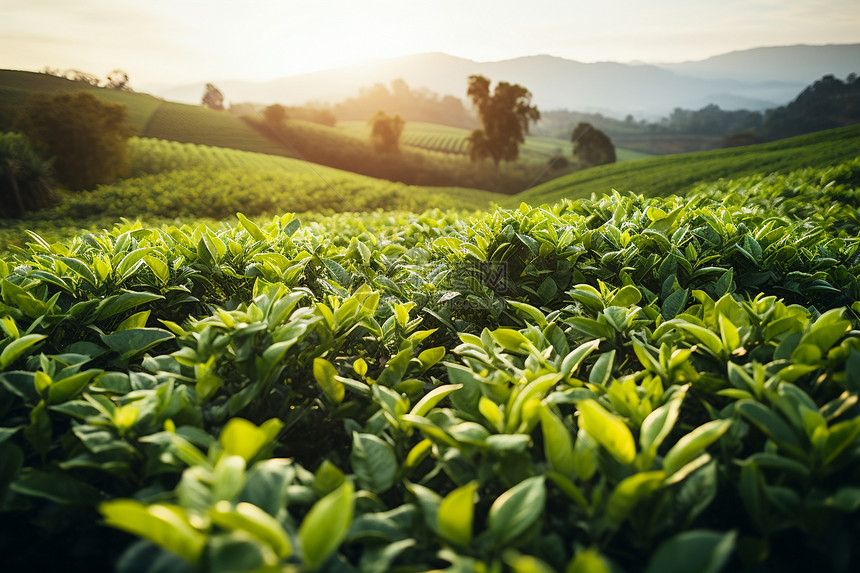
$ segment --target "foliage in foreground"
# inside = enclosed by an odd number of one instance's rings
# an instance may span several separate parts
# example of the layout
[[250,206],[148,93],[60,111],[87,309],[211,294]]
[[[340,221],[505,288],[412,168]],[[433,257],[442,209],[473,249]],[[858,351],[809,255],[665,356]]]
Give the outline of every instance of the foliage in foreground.
[[0,549],[11,568],[38,567],[62,554],[65,565],[126,571],[587,571],[852,570],[860,560],[855,545],[860,507],[860,369],[858,225],[836,210],[801,219],[755,197],[745,202],[716,192],[682,199],[619,195],[536,209],[498,210],[470,221],[453,214],[338,216],[304,225],[287,215],[260,226],[241,216],[234,228],[126,226],[52,245],[33,235],[29,251],[0,263],[0,413],[0,526]]

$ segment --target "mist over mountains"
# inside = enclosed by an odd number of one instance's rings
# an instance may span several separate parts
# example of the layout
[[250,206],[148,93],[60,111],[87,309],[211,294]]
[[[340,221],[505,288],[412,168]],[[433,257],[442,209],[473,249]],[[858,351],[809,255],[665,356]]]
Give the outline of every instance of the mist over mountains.
[[[358,95],[360,89],[402,78],[411,88],[426,88],[441,95],[452,95],[465,100],[467,76],[480,73],[492,80],[522,84],[533,93],[533,101],[542,110],[565,109],[623,117],[630,113],[638,119],[651,119],[669,114],[675,108],[698,109],[713,103],[726,110],[743,109],[759,111],[783,105],[795,98],[804,87],[829,73],[841,79],[852,73],[860,73],[860,44],[841,45],[767,47],[733,52],[698,61],[664,64],[619,63],[613,62],[584,63],[546,55],[539,55],[494,62],[478,62],[441,53],[428,53],[376,61],[361,66],[347,67],[287,77],[265,82],[213,80],[231,103],[251,102],[266,104],[302,105],[311,102],[330,104]],[[203,82],[148,91],[153,94],[170,100],[198,104],[204,89]]]

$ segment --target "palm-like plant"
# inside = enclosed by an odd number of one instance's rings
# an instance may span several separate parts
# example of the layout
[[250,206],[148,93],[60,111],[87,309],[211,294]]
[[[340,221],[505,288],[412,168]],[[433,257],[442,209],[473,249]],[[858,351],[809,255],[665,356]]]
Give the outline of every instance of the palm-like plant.
[[19,218],[27,212],[50,206],[54,202],[53,185],[53,170],[52,161],[44,159],[32,150],[26,137],[20,134],[8,133],[0,136],[0,218]]

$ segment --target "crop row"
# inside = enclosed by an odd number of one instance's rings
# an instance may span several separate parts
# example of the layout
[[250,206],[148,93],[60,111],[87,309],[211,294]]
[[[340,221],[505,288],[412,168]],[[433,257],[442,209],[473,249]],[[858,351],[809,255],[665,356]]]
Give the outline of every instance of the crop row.
[[414,132],[414,133],[407,132],[401,137],[404,144],[423,149],[461,155],[468,153],[468,139],[457,135]]

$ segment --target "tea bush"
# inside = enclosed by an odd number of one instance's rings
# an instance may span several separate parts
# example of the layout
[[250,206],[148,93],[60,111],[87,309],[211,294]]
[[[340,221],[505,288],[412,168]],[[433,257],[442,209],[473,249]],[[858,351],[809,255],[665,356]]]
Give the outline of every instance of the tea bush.
[[[118,571],[376,571],[649,572],[854,570],[860,561],[855,541],[860,525],[860,331],[859,239],[846,210],[808,212],[787,202],[777,200],[767,181],[731,183],[684,197],[649,198],[619,193],[551,206],[499,209],[469,218],[453,212],[338,214],[303,223],[290,214],[259,224],[240,214],[233,225],[122,226],[53,243],[31,233],[27,248],[0,261],[0,515],[2,556],[10,570],[64,566]],[[822,203],[854,195],[848,183],[821,195]],[[736,190],[757,185],[759,190],[739,199]]]

